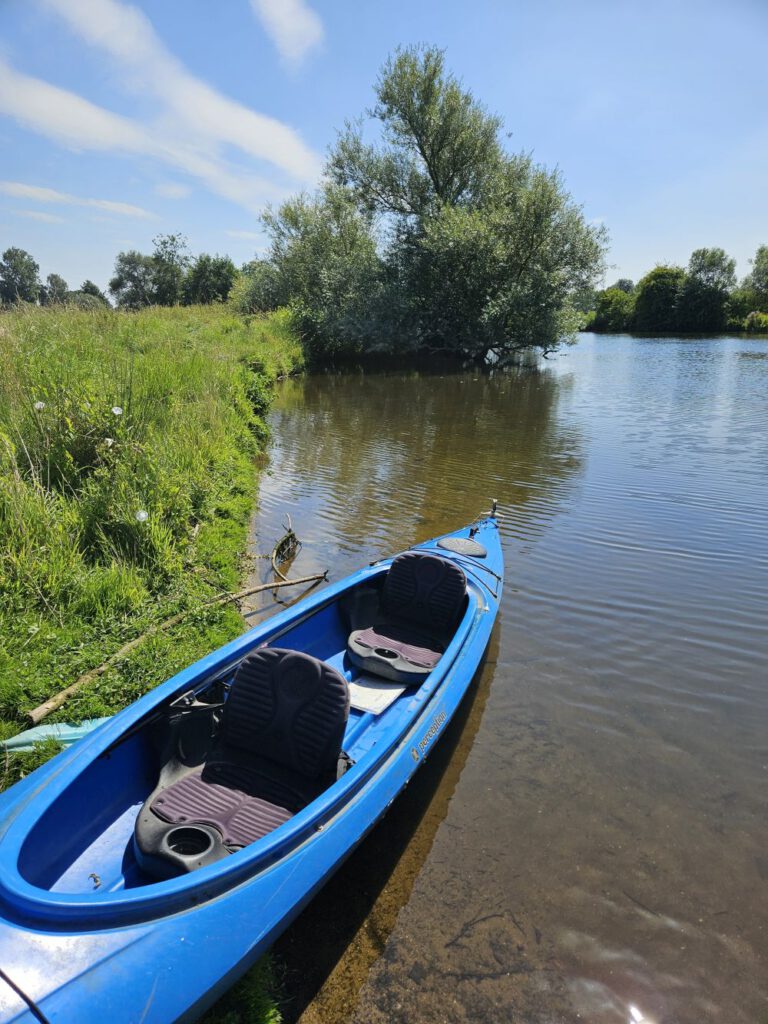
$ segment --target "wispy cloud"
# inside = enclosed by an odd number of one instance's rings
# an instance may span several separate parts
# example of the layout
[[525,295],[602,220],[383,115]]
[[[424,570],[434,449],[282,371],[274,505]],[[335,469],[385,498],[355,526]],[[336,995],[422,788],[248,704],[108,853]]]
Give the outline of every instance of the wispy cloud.
[[180,183],[170,182],[156,184],[154,190],[156,194],[164,198],[178,200],[188,198],[193,190],[188,186]]
[[302,61],[309,51],[317,46],[324,40],[324,30],[320,17],[302,0],[251,0],[251,6],[283,58],[287,62],[296,65]]
[[16,215],[46,223],[58,223],[56,224],[66,223],[65,218],[44,211],[30,210],[18,210],[14,211]]
[[[0,192],[16,198],[22,198],[44,203],[81,206],[95,208],[111,213],[126,216],[142,218],[149,218],[153,216],[150,212],[138,206],[122,202],[93,198],[80,197],[49,188],[36,186],[18,182],[6,181],[0,181]],[[44,219],[43,215],[38,219]]]
[[[121,83],[133,90],[151,93],[162,103],[161,114],[165,116],[164,130],[176,135],[174,141],[183,140],[207,155],[218,145],[229,144],[256,159],[265,161],[303,182],[313,181],[320,172],[320,160],[293,129],[276,119],[260,113],[223,95],[204,81],[191,73],[169,52],[145,15],[138,9],[113,0],[45,0],[45,4],[65,20],[71,29],[85,41],[107,53],[132,74]],[[301,20],[304,9],[299,0],[280,0],[288,8],[298,7]]]
[[129,119],[103,109],[75,94],[14,70],[0,56],[0,113],[8,114],[24,125],[49,137],[78,149],[91,149],[130,152],[146,152],[152,148],[146,133],[141,126]]
[[230,168],[215,152],[215,146],[209,141],[208,150],[214,149],[214,155],[208,155],[201,140],[196,146],[187,140],[178,139],[163,125],[145,126],[136,121],[108,111],[71,92],[15,70],[0,58],[0,114],[8,114],[26,127],[76,150],[93,150],[154,157],[202,181],[209,190],[258,214],[266,202],[282,197],[286,190],[265,178]]

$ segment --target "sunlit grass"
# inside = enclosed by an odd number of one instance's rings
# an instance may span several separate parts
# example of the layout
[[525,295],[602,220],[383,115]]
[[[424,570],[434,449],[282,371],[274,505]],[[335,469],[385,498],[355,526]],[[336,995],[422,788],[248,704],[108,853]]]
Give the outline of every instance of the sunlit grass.
[[[0,314],[3,375],[0,379],[0,732],[7,736],[23,727],[25,712],[93,666],[153,622],[239,583],[239,561],[255,490],[253,461],[267,433],[263,419],[275,376],[296,367],[300,349],[284,318],[241,318],[218,306],[178,309],[153,309],[137,314],[97,311],[23,309]],[[241,622],[232,608],[198,613],[170,636],[158,636],[69,703],[57,718],[77,719],[112,713],[176,670],[237,633]],[[26,766],[23,759],[15,759],[10,779]]]

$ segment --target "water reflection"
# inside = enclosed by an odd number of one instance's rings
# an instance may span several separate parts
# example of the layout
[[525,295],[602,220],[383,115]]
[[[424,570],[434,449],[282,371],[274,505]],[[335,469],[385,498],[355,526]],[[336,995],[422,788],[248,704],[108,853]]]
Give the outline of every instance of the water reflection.
[[[768,548],[768,367],[764,341],[585,339],[539,374],[474,378],[472,374],[313,377],[286,383],[275,411],[271,475],[263,480],[255,546],[268,551],[288,510],[304,544],[292,571],[301,574],[330,566],[336,578],[366,561],[472,518],[495,495],[501,499],[507,575],[498,655],[481,721],[445,809],[383,928],[374,908],[356,932],[375,931],[373,962],[340,943],[326,983],[303,1011],[306,1022],[373,1024],[502,1021],[614,1024],[762,1023],[768,1004],[768,630]],[[338,904],[366,886],[367,871],[339,876]],[[345,975],[347,959],[366,968]]]
[[[521,370],[498,375],[418,373],[398,374],[320,375],[284,381],[272,415],[273,443],[270,454],[272,469],[263,480],[255,536],[263,553],[281,533],[286,511],[291,511],[302,543],[301,572],[310,573],[331,566],[334,576],[342,575],[361,563],[469,521],[487,508],[491,497],[501,496],[506,532],[523,537],[536,536],[560,507],[582,463],[580,433],[557,422],[557,399],[568,387],[568,380],[548,371]],[[269,579],[268,566],[257,566],[261,579]],[[257,599],[252,607],[264,608],[266,599]]]

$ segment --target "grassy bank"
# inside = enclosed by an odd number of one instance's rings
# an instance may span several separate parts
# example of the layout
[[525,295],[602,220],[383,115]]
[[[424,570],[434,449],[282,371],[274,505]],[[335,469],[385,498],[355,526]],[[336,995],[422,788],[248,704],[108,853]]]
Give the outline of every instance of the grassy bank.
[[[25,712],[71,682],[155,622],[238,584],[248,521],[255,494],[254,460],[265,440],[264,416],[275,376],[298,365],[299,345],[281,315],[265,319],[235,317],[219,306],[147,310],[137,314],[32,308],[0,314],[0,348],[4,373],[0,382],[0,738],[23,729]],[[73,699],[51,720],[74,720],[111,714],[196,658],[243,631],[238,611],[230,607],[191,614],[177,629],[153,637]],[[2,781],[5,786],[51,752],[45,749],[6,763]]]

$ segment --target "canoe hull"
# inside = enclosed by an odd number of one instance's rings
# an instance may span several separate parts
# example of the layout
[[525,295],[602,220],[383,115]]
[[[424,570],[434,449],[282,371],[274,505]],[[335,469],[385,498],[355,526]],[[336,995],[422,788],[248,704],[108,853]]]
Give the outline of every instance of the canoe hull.
[[[130,1021],[158,1022],[194,1020],[264,953],[378,821],[430,753],[456,711],[482,659],[491,634],[500,596],[501,554],[495,522],[489,521],[482,533],[490,554],[482,572],[492,584],[483,590],[486,602],[438,689],[424,703],[408,732],[348,801],[287,856],[223,892],[182,911],[122,925],[101,927],[91,922],[50,919],[47,924],[25,920],[23,914],[8,907],[0,924],[0,970],[50,1022]],[[0,1021],[32,1021],[36,1019],[9,988],[14,999],[0,997]],[[30,778],[6,796],[5,804],[24,803],[46,780]],[[44,776],[65,766],[73,751],[67,751],[41,770]],[[2,868],[2,843],[0,839],[0,872]],[[0,801],[0,814],[8,809]]]

